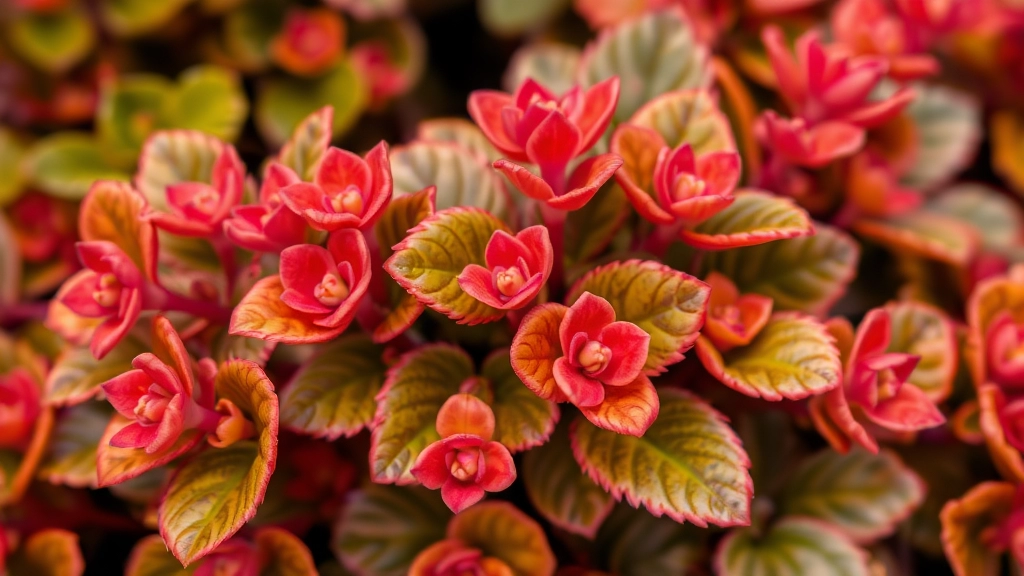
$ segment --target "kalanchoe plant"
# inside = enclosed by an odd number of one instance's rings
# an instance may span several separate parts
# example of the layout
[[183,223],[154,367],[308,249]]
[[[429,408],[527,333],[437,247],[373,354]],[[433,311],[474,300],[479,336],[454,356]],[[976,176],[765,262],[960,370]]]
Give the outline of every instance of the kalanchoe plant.
[[1024,571],[1024,115],[1021,110],[1024,9],[1012,0],[659,0],[253,1],[15,0],[3,14],[0,122],[0,572],[12,574],[232,575],[535,576],[688,574],[849,576],[931,574],[994,576]]

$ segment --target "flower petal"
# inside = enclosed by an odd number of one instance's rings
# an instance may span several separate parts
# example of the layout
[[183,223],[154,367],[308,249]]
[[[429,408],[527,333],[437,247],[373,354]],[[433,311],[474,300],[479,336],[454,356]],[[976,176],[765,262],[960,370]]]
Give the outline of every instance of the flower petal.
[[590,340],[599,340],[601,329],[615,321],[615,310],[608,301],[589,292],[584,292],[574,304],[567,310],[559,328],[559,339],[563,350],[568,352],[573,337],[580,332],[587,334]]
[[622,164],[622,159],[614,154],[608,153],[589,158],[576,167],[569,179],[567,185],[568,191],[548,202],[551,207],[562,210],[570,211],[579,209],[589,202],[597,192],[615,173]]
[[132,422],[113,435],[109,441],[109,445],[118,448],[145,448],[151,445],[158,433],[158,429],[156,425],[148,426],[143,426],[137,422]]
[[500,159],[493,162],[493,167],[504,175],[522,193],[532,199],[549,202],[557,197],[549,184],[522,166],[505,159]]
[[631,383],[624,386],[615,386],[606,388],[605,398],[599,405],[588,407],[580,407],[581,413],[594,425],[617,433],[638,437],[642,436],[657,418],[660,408],[660,401],[656,390],[647,376],[641,374]]
[[492,409],[482,400],[470,394],[460,393],[452,396],[444,403],[437,414],[436,425],[438,434],[444,439],[454,435],[472,435],[480,437],[485,441],[490,440],[494,433],[495,427],[495,418]]
[[442,498],[446,505],[451,509],[453,513],[457,514],[483,499],[485,492],[480,486],[474,483],[464,483],[450,477],[441,488]]
[[553,376],[559,388],[565,395],[570,402],[579,407],[590,407],[600,405],[605,399],[605,387],[600,381],[583,375],[580,370],[570,365],[569,360],[565,357],[561,357],[553,363]]
[[440,489],[450,477],[450,471],[445,460],[448,449],[441,441],[435,441],[429,445],[419,454],[411,472],[422,485],[432,490]]
[[114,408],[122,415],[130,419],[136,419],[134,411],[138,404],[140,398],[147,392],[153,380],[141,370],[134,369],[117,376],[102,384],[102,388],[107,399]]
[[353,187],[360,191],[365,199],[370,192],[373,184],[373,175],[370,167],[364,159],[353,153],[336,147],[332,147],[327,150],[314,177],[314,183],[327,195],[343,191],[347,188]]
[[889,430],[902,431],[915,431],[934,427],[943,424],[946,420],[943,414],[927,397],[923,390],[909,383],[904,383],[893,397],[879,403],[872,409],[865,408],[865,415],[873,422]]
[[650,337],[648,333],[632,322],[613,322],[602,329],[598,339],[612,350],[611,359],[604,370],[595,375],[600,381],[610,386],[622,386],[632,383],[642,371],[647,359]]
[[508,488],[516,480],[517,472],[511,454],[505,446],[498,442],[488,442],[481,447],[485,464],[485,470],[478,483],[486,492],[499,492]]
[[589,88],[582,96],[582,106],[579,111],[579,115],[573,119],[581,134],[581,141],[578,147],[578,153],[583,153],[590,149],[601,138],[612,119],[618,102],[620,87],[620,82],[618,76],[613,76]]
[[526,161],[527,158],[524,151],[506,131],[502,119],[502,110],[508,107],[515,107],[515,102],[512,96],[502,92],[490,90],[478,90],[471,93],[468,103],[468,111],[473,120],[492,144],[508,157],[516,161]]

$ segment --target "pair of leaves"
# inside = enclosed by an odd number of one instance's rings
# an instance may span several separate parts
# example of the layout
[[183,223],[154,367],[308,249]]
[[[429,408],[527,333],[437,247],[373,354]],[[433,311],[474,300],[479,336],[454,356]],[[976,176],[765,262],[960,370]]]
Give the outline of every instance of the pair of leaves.
[[20,56],[36,67],[53,74],[61,74],[82,60],[92,50],[96,40],[95,30],[84,11],[73,7],[51,12],[26,12],[16,15],[8,26],[5,35],[12,49]]
[[[462,349],[443,344],[431,344],[408,353],[388,371],[386,382],[378,395],[370,452],[371,475],[376,482],[406,484],[416,481],[409,471],[419,454],[426,446],[440,438],[435,427],[437,413],[448,398],[460,391],[460,385],[476,375],[472,360]],[[495,415],[495,439],[513,451],[519,451],[543,443],[551,433],[558,418],[557,408],[551,403],[535,396],[524,387],[512,370],[507,350],[501,350],[491,355],[483,364],[480,374],[486,381],[485,387],[491,397],[487,398]]]
[[799,574],[828,574],[834,576],[870,576],[867,553],[830,525],[819,520],[802,517],[786,517],[772,525],[761,535],[751,528],[732,531],[720,544],[714,558],[716,573],[720,576],[744,576],[752,574],[762,574],[768,576],[787,576]]

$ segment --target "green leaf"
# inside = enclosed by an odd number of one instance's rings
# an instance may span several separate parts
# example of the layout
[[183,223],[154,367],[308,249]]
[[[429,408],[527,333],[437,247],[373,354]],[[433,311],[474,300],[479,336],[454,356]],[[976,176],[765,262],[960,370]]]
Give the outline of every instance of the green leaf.
[[884,219],[867,219],[856,221],[852,226],[853,231],[861,236],[878,243],[897,253],[926,258],[955,266],[965,266],[972,260],[980,241],[979,235],[972,227],[952,218],[923,210]]
[[164,128],[162,114],[165,101],[175,89],[174,84],[162,76],[151,74],[130,74],[118,78],[114,81],[104,84],[100,93],[96,116],[96,124],[97,134],[102,146],[118,159],[126,164],[133,164],[146,139],[156,129]]
[[288,141],[284,143],[278,155],[277,160],[291,169],[305,181],[312,181],[321,160],[329,147],[332,138],[333,108],[329,106],[325,106],[306,117],[295,129]]
[[651,335],[645,373],[653,375],[664,371],[665,367],[681,360],[684,352],[694,344],[703,323],[710,288],[695,278],[653,261],[628,260],[624,262],[615,262],[598,268],[587,274],[572,287],[566,300],[571,305],[586,291],[606,299],[614,308],[617,321],[632,322]]
[[249,110],[248,101],[243,90],[239,76],[231,70],[213,65],[199,65],[186,70],[179,75],[177,89],[165,99],[163,112],[165,125],[172,128],[198,130],[226,141],[234,141],[238,136]]
[[735,200],[726,208],[692,229],[683,229],[680,234],[683,241],[700,248],[715,250],[757,245],[776,240],[813,235],[814,231],[809,215],[791,199],[753,190],[740,190],[735,193]]
[[775,310],[798,310],[822,316],[843,293],[855,274],[859,256],[859,245],[839,229],[818,223],[815,236],[783,240],[759,246],[704,253],[701,257],[698,276],[704,277],[712,271],[717,271],[732,279],[741,293],[757,293],[773,298]]
[[125,568],[125,576],[188,576],[195,572],[195,566],[183,568],[180,563],[167,549],[160,535],[150,535],[140,540],[133,548]]
[[[0,251],[0,306],[12,305],[20,300],[22,267],[21,254],[17,249],[5,249]],[[5,215],[0,211],[0,246],[13,247],[17,246],[17,241]]]
[[7,574],[14,576],[81,576],[85,570],[85,565],[79,546],[78,535],[65,529],[49,528],[36,532],[29,537],[7,558],[6,565]]
[[382,359],[383,349],[364,335],[355,335],[338,339],[323,347],[317,355],[302,366],[281,394],[281,411],[282,423],[295,431],[332,440],[342,436],[351,437],[371,423],[376,409],[375,396],[383,385],[386,367]]
[[190,450],[202,441],[204,435],[196,430],[189,430],[181,434],[172,447],[156,454],[147,454],[143,448],[117,448],[109,444],[111,438],[122,429],[133,422],[116,413],[111,419],[97,446],[96,470],[98,487],[109,487],[139,478],[146,473],[166,464]]
[[86,401],[99,393],[101,384],[119,375],[132,369],[132,360],[141,353],[149,351],[148,345],[129,335],[119,343],[102,360],[96,360],[87,346],[66,349],[58,358],[47,376],[44,400],[47,404],[58,406],[73,405]]
[[269,65],[269,48],[275,35],[280,31],[285,15],[286,5],[273,2],[246,2],[236,9],[230,10],[224,17],[223,39],[222,40],[223,48],[231,62],[246,72],[260,72]]
[[90,135],[73,132],[60,132],[39,140],[29,150],[25,160],[26,173],[31,182],[42,190],[56,197],[74,200],[82,199],[96,180],[119,180],[126,181],[130,178],[127,173],[111,165],[105,156],[101,145]]
[[96,467],[97,447],[110,419],[112,411],[106,402],[94,401],[76,405],[60,413],[45,454],[37,472],[37,477],[42,480],[75,488],[95,488],[97,481]]
[[733,530],[720,544],[715,556],[716,573],[720,576],[795,576],[812,574],[826,576],[869,576],[866,552],[855,545],[834,527],[815,519],[795,517],[785,517],[762,534],[751,528]]
[[495,431],[493,440],[500,442],[513,453],[524,450],[543,444],[551,434],[559,417],[559,411],[554,403],[539,397],[525,387],[512,368],[508,349],[494,351],[485,361],[481,368],[480,375],[487,379],[493,399],[490,404],[495,416]]
[[394,247],[395,252],[385,263],[385,269],[403,288],[427,306],[462,324],[476,324],[497,320],[504,316],[505,311],[496,309],[477,300],[462,290],[457,279],[468,264],[486,265],[484,257],[486,247],[494,232],[498,230],[509,232],[507,226],[495,216],[481,209],[457,207],[441,211],[419,223],[402,242]]
[[445,526],[452,515],[441,499],[439,493],[419,487],[398,487],[369,485],[364,489],[352,494],[335,527],[332,549],[347,569],[355,573],[379,576],[405,576],[415,556],[428,546],[445,538]]
[[388,372],[386,382],[377,397],[378,404],[373,426],[370,451],[370,472],[374,482],[408,484],[415,481],[410,470],[419,454],[426,446],[440,438],[435,427],[436,416],[444,402],[452,395],[459,392],[460,385],[475,374],[472,359],[461,349],[446,344],[433,344],[419,347],[403,356]]
[[260,576],[306,576],[318,574],[310,551],[302,540],[287,530],[275,527],[266,527],[257,531],[253,540],[260,555]]
[[[708,50],[697,41],[688,21],[680,10],[662,10],[648,13],[637,18],[620,23],[607,29],[585,48],[580,64],[579,79],[584,86],[591,86],[613,76],[619,76],[621,84],[620,96],[614,119],[616,123],[626,121],[643,105],[668,92],[709,86],[711,79]],[[678,140],[666,139],[674,147]]]
[[512,93],[528,78],[535,80],[555,94],[563,94],[569,91],[575,84],[581,53],[579,48],[567,44],[545,41],[539,41],[522,46],[514,53],[504,74],[502,84],[505,91]]
[[234,360],[222,366],[215,377],[218,396],[233,401],[254,424],[258,439],[237,442],[225,448],[206,450],[179,469],[171,480],[159,510],[159,524],[166,543],[176,558],[186,565],[206,555],[240,529],[255,513],[265,494],[267,485],[276,465],[278,425],[278,400],[274,392],[273,385],[260,367],[250,361]]
[[283,144],[302,121],[317,110],[328,105],[333,106],[334,112],[332,135],[336,137],[344,133],[356,122],[369,102],[368,86],[349,61],[344,61],[322,76],[310,79],[279,77],[268,79],[258,92],[255,113],[255,122],[265,140],[272,145]]
[[643,576],[677,574],[689,574],[691,569],[702,560],[706,548],[702,540],[702,532],[665,517],[654,517],[645,510],[638,510],[619,503],[602,524],[598,532],[594,548],[601,559],[601,565],[614,574],[622,576]]
[[891,340],[887,351],[906,353],[920,356],[920,360],[907,381],[922,389],[932,402],[938,403],[946,399],[952,391],[957,370],[958,348],[955,331],[951,321],[942,311],[927,304],[911,301],[890,303],[886,307],[891,319]]
[[714,97],[707,90],[684,90],[667,93],[647,103],[629,119],[629,123],[653,130],[661,135],[667,145],[673,149],[684,143],[689,143],[695,154],[700,155],[715,151],[732,151],[736,148],[728,118],[719,108]]
[[7,39],[15,52],[36,67],[53,74],[61,74],[82,60],[92,49],[96,40],[96,34],[90,21],[82,11],[72,8],[68,8],[56,12],[42,13],[24,12],[13,19],[7,30]]
[[801,463],[787,483],[777,501],[778,511],[781,515],[796,515],[816,518],[832,525],[857,542],[870,542],[892,533],[898,523],[907,517],[924,499],[925,487],[921,479],[892,452],[884,450],[877,455],[858,448],[844,455],[830,450],[824,450]]
[[13,131],[0,127],[0,172],[6,176],[0,181],[0,208],[12,203],[21,195],[27,175],[21,165],[26,154],[26,147]]
[[163,211],[169,210],[166,195],[166,188],[170,185],[188,181],[208,183],[212,182],[212,170],[215,162],[224,149],[223,143],[212,137],[201,132],[188,130],[168,130],[155,133],[148,139],[139,161],[139,167],[134,182],[138,189],[153,208]]
[[103,0],[100,11],[101,16],[107,28],[116,35],[120,36],[133,37],[157,30],[173,18],[185,6],[193,0],[163,0],[159,2],[154,2],[150,0]]
[[472,152],[489,164],[503,155],[496,150],[475,124],[462,118],[439,118],[420,122],[417,133],[417,140],[432,142],[449,142],[454,143]]
[[573,458],[567,425],[563,424],[558,427],[547,443],[530,450],[524,456],[519,471],[531,503],[550,522],[561,529],[593,539],[607,515],[611,512],[614,502],[610,495],[583,473]]
[[600,255],[613,239],[630,214],[629,203],[623,190],[617,183],[611,182],[601,188],[591,200],[579,210],[569,212],[567,216],[564,253],[566,258],[575,263],[586,262]]
[[624,496],[634,508],[642,504],[655,515],[665,515],[679,522],[688,521],[702,527],[709,523],[724,526],[749,524],[751,499],[753,488],[748,470],[750,462],[734,432],[726,425],[724,417],[692,394],[676,388],[661,388],[659,392],[661,405],[659,417],[641,438],[622,435],[593,426],[579,417],[573,425],[573,450],[576,460],[590,477],[617,498]]
[[541,526],[511,503],[495,501],[487,501],[468,508],[451,520],[447,532],[448,538],[462,541],[470,547],[481,550],[484,557],[494,557],[504,562],[512,571],[515,576],[553,576],[556,566],[556,561]]
[[973,227],[980,237],[981,249],[1003,255],[1015,261],[1024,260],[1024,251],[1021,247],[1021,239],[1024,235],[1024,213],[1013,200],[992,187],[977,183],[960,183],[945,189],[925,205],[925,210],[954,218]]
[[915,97],[905,112],[912,121],[916,138],[916,152],[911,166],[900,178],[901,184],[911,188],[927,191],[949,181],[972,162],[977,151],[982,135],[981,105],[971,94],[941,85],[920,83],[914,86]]
[[556,18],[569,4],[568,0],[481,0],[478,5],[480,19],[485,28],[494,34],[506,36],[518,35],[540,27]]
[[833,338],[822,324],[811,317],[791,312],[775,313],[749,345],[735,348],[724,353],[718,352],[710,342],[702,338],[698,343],[697,352],[706,369],[724,384],[741,393],[771,401],[796,400],[823,393],[840,385],[842,378],[842,363]]
[[435,142],[415,142],[393,149],[390,156],[392,174],[395,194],[413,193],[432,185],[437,186],[436,209],[441,210],[455,207],[466,206],[481,208],[505,220],[509,217],[509,195],[501,176],[475,154],[455,144],[446,144]]

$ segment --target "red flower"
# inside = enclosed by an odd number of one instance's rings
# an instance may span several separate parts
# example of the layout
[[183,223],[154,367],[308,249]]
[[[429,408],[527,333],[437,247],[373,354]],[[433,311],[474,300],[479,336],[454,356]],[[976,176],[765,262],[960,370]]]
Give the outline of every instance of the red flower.
[[81,262],[86,269],[77,273],[68,280],[58,294],[58,299],[74,313],[85,318],[104,319],[94,332],[89,348],[96,358],[102,358],[117,344],[134,325],[142,309],[142,289],[145,283],[141,273],[132,261],[117,245],[107,241],[79,242],[76,246]]
[[756,128],[762,140],[770,143],[771,152],[779,156],[791,164],[813,168],[821,167],[836,159],[854,154],[864,145],[865,131],[855,126],[844,122],[827,121],[811,126],[802,118],[788,119],[780,117],[774,112],[768,109],[760,117]]
[[816,31],[805,32],[796,42],[795,57],[787,49],[782,31],[776,26],[768,26],[763,31],[762,38],[777,79],[778,87],[793,114],[814,125],[827,120],[842,121],[864,129],[877,126],[894,117],[914,99],[914,92],[905,88],[885,100],[873,102],[867,100],[869,95],[888,70],[885,61],[877,57],[852,56],[836,47],[823,46]]
[[859,215],[879,217],[900,215],[913,210],[921,204],[923,197],[917,190],[902,187],[890,164],[878,154],[870,150],[864,150],[851,159],[846,171],[846,184],[847,196],[851,208]]
[[486,247],[485,254],[486,267],[474,264],[468,265],[458,277],[459,286],[471,296],[484,303],[495,308],[505,310],[517,309],[527,305],[539,292],[544,285],[552,270],[554,257],[547,228],[543,226],[532,226],[521,231],[514,237],[500,230],[494,232]]
[[443,438],[426,447],[420,454],[411,470],[412,474],[428,489],[441,489],[443,500],[453,512],[458,513],[481,500],[485,492],[497,492],[506,489],[516,479],[516,472],[512,458],[507,448],[498,442],[492,440],[495,424],[494,415],[490,407],[480,399],[469,394],[456,394],[447,400],[438,413],[436,422],[437,432]]
[[221,417],[214,409],[213,376],[216,372],[216,364],[208,358],[200,362],[200,387],[196,389],[190,358],[179,336],[166,318],[159,316],[155,319],[154,332],[171,361],[169,365],[152,353],[139,354],[132,362],[134,369],[103,383],[102,388],[110,403],[119,413],[133,422],[120,430],[110,440],[110,446],[121,448],[144,448],[147,454],[156,454],[172,446],[185,430],[196,429],[209,433],[215,430]]
[[575,406],[590,407],[600,405],[605,400],[605,386],[625,386],[633,383],[642,372],[647,358],[650,335],[631,322],[615,321],[615,311],[607,300],[585,291],[581,297],[567,310],[559,328],[559,337],[564,356],[557,359],[553,366],[553,376],[559,388]]
[[534,80],[527,78],[514,95],[488,90],[479,90],[472,93],[469,100],[469,113],[490,141],[514,162],[529,162],[538,166],[540,178],[521,165],[502,159],[495,162],[494,167],[503,173],[526,195],[561,210],[574,210],[582,207],[611,176],[621,164],[621,159],[615,154],[602,154],[583,161],[566,177],[566,170],[570,162],[590,149],[603,134],[610,122],[618,100],[619,82],[616,76],[595,85],[585,92],[578,85],[561,97],[557,97]]
[[741,296],[733,281],[714,271],[704,280],[711,288],[708,304],[708,311],[702,332],[712,343],[719,352],[725,352],[735,347],[748,345],[766,324],[771,314],[773,303],[771,298],[756,294],[745,294]]
[[514,573],[508,565],[498,558],[485,556],[481,550],[472,547],[457,539],[447,539],[435,543],[421,551],[414,559],[407,576],[513,576]]
[[292,9],[288,11],[283,27],[270,43],[269,51],[273,61],[289,72],[297,75],[310,76],[326,71],[338,60],[344,49],[345,31],[344,22],[340,16],[331,10],[321,8],[308,10]]
[[280,190],[289,185],[301,182],[300,178],[289,168],[277,162],[271,162],[266,169],[266,174],[259,193],[259,204],[233,207],[232,217],[224,222],[224,233],[229,239],[242,248],[262,252],[278,252],[290,246],[303,243],[306,235],[306,222],[282,202]]
[[939,69],[939,63],[935,58],[919,51],[924,47],[915,44],[911,33],[901,18],[887,9],[886,3],[881,0],[843,0],[836,5],[831,14],[831,26],[837,40],[858,55],[878,56],[886,60],[888,67],[888,75],[899,80],[907,81],[936,73]]
[[662,207],[669,211],[680,221],[688,225],[696,225],[709,218],[733,202],[732,192],[738,182],[740,174],[740,156],[734,152],[712,152],[696,158],[689,143],[685,143],[673,150],[664,147],[659,154],[654,173],[654,186]]
[[39,387],[25,368],[16,367],[8,373],[0,376],[0,448],[22,449],[30,439],[35,422],[41,411],[40,394]]
[[221,544],[202,560],[192,576],[247,576],[259,574],[261,570],[262,556],[255,546],[241,538],[235,537]]
[[332,234],[328,240],[327,248],[306,244],[289,247],[282,252],[280,258],[280,277],[284,290],[279,298],[290,308],[312,316],[314,324],[329,328],[343,329],[353,320],[359,304],[369,285],[371,274],[369,251],[361,232],[348,228]]
[[1003,386],[1017,387],[1024,386],[1024,325],[1016,323],[1008,310],[1002,310],[991,321],[987,329],[985,337],[986,349],[985,351],[989,380]]
[[358,70],[369,85],[371,108],[379,108],[396,96],[401,94],[410,88],[412,75],[392,62],[390,50],[386,44],[377,40],[368,40],[358,44],[351,49],[349,55],[349,62]]
[[292,210],[304,218],[310,226],[318,230],[333,231],[345,228],[369,228],[379,217],[392,196],[393,186],[387,144],[382,141],[366,155],[365,160],[350,152],[333,147],[329,149],[318,167],[313,183],[295,183],[282,188],[279,193],[284,203]]
[[245,183],[245,168],[232,145],[226,145],[213,166],[211,183],[193,182],[184,182],[167,186],[166,194],[170,212],[151,211],[144,216],[157,227],[177,235],[191,237],[207,237],[219,232],[222,223],[228,216],[232,208],[241,201]]

